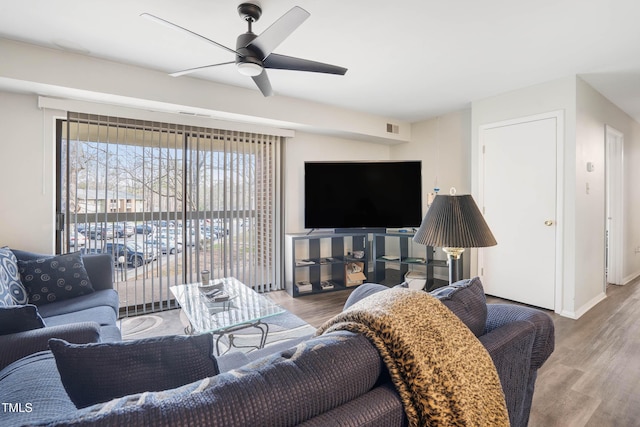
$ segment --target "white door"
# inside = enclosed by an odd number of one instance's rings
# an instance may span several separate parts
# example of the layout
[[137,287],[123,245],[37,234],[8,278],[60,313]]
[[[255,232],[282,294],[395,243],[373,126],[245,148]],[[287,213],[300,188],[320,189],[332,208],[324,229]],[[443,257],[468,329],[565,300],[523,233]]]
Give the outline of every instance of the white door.
[[623,193],[624,178],[623,169],[623,155],[624,137],[622,133],[607,125],[606,130],[606,164],[605,168],[606,176],[606,270],[607,283],[622,285],[624,281],[623,276],[623,240],[624,236],[623,225]]
[[479,271],[487,294],[544,308],[555,309],[556,255],[557,147],[559,135],[559,116],[552,114],[522,119],[492,126],[485,126],[480,129],[480,145],[483,159],[480,171],[480,199],[486,220],[497,241],[497,246],[479,250]]

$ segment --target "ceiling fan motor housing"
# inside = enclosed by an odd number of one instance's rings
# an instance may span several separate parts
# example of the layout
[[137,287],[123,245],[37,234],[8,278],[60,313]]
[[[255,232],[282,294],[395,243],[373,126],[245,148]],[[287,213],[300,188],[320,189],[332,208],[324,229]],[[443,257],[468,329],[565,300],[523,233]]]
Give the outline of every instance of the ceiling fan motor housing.
[[242,34],[238,36],[236,46],[236,50],[239,55],[236,55],[236,64],[246,63],[250,63],[258,65],[263,68],[263,63],[262,61],[263,55],[257,47],[248,48],[247,45],[257,37],[256,34],[249,32]]

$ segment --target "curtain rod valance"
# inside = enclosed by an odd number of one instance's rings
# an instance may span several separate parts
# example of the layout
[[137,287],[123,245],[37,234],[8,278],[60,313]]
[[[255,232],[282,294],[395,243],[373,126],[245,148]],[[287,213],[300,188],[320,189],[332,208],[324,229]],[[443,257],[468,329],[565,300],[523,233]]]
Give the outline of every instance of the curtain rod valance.
[[[277,123],[271,124],[265,122],[266,119],[256,118],[254,123],[250,117],[231,113],[209,111],[213,114],[220,114],[220,118],[206,117],[195,114],[182,114],[177,111],[158,111],[147,109],[143,106],[131,106],[99,103],[95,102],[66,99],[60,99],[38,96],[38,107],[42,108],[60,110],[66,113],[70,111],[81,111],[88,114],[93,114],[101,116],[108,116],[153,122],[168,123],[206,128],[211,128],[231,131],[252,133],[290,138],[295,136],[295,131],[278,127]],[[265,124],[257,124],[258,120]],[[235,117],[239,121],[234,121]]]

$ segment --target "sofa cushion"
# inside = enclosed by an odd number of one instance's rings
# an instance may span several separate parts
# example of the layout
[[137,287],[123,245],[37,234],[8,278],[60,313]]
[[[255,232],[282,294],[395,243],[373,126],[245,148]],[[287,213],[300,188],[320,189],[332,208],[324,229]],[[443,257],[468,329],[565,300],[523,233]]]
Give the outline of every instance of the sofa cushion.
[[99,331],[99,338],[100,342],[118,342],[122,340],[122,336],[121,331],[116,325],[103,325],[105,326],[100,326]]
[[39,314],[36,306],[27,304],[20,306],[16,305],[12,306],[0,307],[0,335],[4,335],[37,329],[44,327],[45,323]]
[[54,358],[50,351],[42,351],[24,357],[10,364],[0,371],[0,402],[15,404],[19,404],[18,411],[0,410],[0,424],[4,426],[15,426],[32,425],[74,413],[77,410],[65,391],[57,371]]
[[96,322],[101,326],[116,325],[117,317],[111,308],[106,306],[101,306],[97,307],[91,308],[75,312],[53,316],[43,317],[47,326],[55,326],[64,325],[72,323],[85,322]]
[[468,328],[478,337],[484,333],[487,317],[487,310],[486,299],[482,285],[479,276],[473,278],[459,281],[447,286],[436,289],[430,292],[434,296],[438,299],[463,321]]
[[26,288],[23,286],[18,269],[17,259],[13,252],[7,246],[0,248],[0,306],[21,305],[28,303],[28,296]]
[[49,346],[55,357],[57,366],[64,386],[69,396],[77,407],[81,408],[127,395],[148,391],[160,391],[175,388],[219,373],[216,360],[213,355],[213,337],[209,334],[189,336],[166,336],[130,341],[78,345],[57,339],[49,339]]
[[119,301],[118,294],[114,289],[106,289],[104,290],[97,290],[92,293],[86,295],[82,295],[68,300],[58,301],[40,306],[39,311],[42,317],[44,318],[77,312],[101,306],[110,307],[115,314],[118,314]]
[[356,288],[349,296],[346,301],[343,307],[343,311],[363,299],[371,295],[381,291],[387,290],[390,288],[381,284],[369,283],[365,283]]
[[37,306],[57,301],[64,300],[93,292],[92,286],[79,252],[78,252],[26,261],[17,261],[22,281],[29,294],[29,301]]

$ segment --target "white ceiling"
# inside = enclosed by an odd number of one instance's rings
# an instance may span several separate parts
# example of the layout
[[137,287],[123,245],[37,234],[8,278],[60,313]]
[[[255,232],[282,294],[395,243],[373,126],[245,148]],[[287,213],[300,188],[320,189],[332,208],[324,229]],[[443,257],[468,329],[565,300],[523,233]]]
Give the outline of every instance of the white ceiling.
[[[293,6],[298,5],[309,11],[312,16],[276,49],[277,53],[339,65],[350,69],[345,76],[268,70],[275,93],[408,121],[417,121],[469,106],[472,101],[527,86],[577,74],[640,122],[640,2],[636,0],[394,0],[259,0],[264,13],[253,29],[257,35]],[[168,72],[209,64],[234,60],[233,55],[215,46],[139,17],[142,12],[152,13],[234,49],[236,37],[247,29],[235,10],[241,0],[0,0],[0,37],[66,50]],[[239,75],[232,64],[182,78],[195,77],[257,90],[250,78]]]

